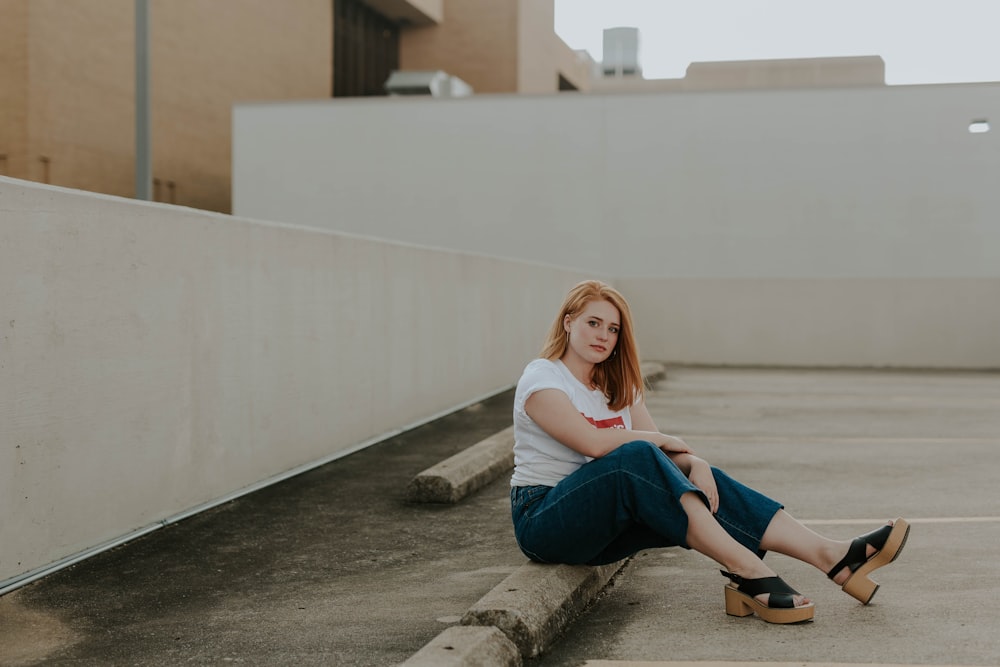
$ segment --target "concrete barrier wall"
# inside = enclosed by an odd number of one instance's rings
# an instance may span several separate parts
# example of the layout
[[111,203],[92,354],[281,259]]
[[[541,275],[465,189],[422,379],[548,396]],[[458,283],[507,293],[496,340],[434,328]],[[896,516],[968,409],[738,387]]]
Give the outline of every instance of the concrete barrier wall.
[[566,290],[584,276],[572,270],[411,246],[72,191],[0,178],[0,587],[39,568],[309,464],[329,458],[513,384],[523,364],[537,354],[541,338]]
[[[385,237],[600,271],[615,277],[656,313],[657,329],[640,331],[648,353],[662,360],[698,363],[1000,367],[1000,338],[995,334],[1000,275],[1000,190],[992,184],[1000,170],[1000,83],[931,86],[529,97],[483,96],[460,100],[398,100],[242,105],[234,113],[234,207],[239,214],[282,219]],[[991,119],[991,132],[970,134],[970,123]],[[662,336],[661,319],[669,316],[672,337]],[[351,214],[333,219],[332,210]]]
[[666,279],[623,279],[615,282],[632,305],[640,348],[643,358],[712,365],[818,366],[1000,369],[1000,278],[969,278],[745,279]]
[[362,99],[238,105],[234,111],[233,205],[235,214],[462,250],[590,269],[605,265],[614,275],[603,245],[605,166],[600,159],[602,100],[581,95],[578,105],[559,104],[563,97],[498,96],[492,95],[448,100],[393,98],[374,102]]

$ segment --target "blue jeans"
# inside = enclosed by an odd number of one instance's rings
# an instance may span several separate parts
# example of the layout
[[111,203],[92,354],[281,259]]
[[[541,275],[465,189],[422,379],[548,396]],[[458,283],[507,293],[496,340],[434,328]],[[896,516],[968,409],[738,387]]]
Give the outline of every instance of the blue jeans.
[[[540,486],[513,487],[511,491],[512,515],[517,543],[527,557],[536,562],[599,565],[614,562],[647,548],[678,546],[689,548],[686,542],[688,518],[679,500],[684,493],[695,492],[708,504],[704,493],[694,486],[668,456],[651,442],[635,441],[621,446],[603,457],[590,461],[552,487]],[[718,489],[720,501],[716,519],[733,538],[763,558],[760,543],[763,533],[782,505],[733,479],[714,466],[712,470]]]

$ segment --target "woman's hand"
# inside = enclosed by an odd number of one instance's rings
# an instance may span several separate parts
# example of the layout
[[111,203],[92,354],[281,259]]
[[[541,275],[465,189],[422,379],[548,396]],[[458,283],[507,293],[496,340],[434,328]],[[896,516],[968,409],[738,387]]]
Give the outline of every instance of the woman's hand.
[[661,433],[657,443],[659,448],[666,453],[690,453],[692,450],[682,439]]
[[688,476],[690,481],[697,487],[704,492],[708,499],[710,511],[714,514],[717,513],[719,505],[719,498],[717,486],[709,464],[705,460],[692,456],[690,473]]
[[525,400],[524,408],[529,417],[551,437],[568,448],[590,458],[599,458],[629,442],[639,440],[651,442],[668,454],[683,456],[691,451],[687,444],[678,438],[655,431],[655,425],[642,404],[636,404],[635,413],[639,419],[633,419],[632,429],[612,428],[597,428],[582,415],[562,390],[550,388],[536,391]]

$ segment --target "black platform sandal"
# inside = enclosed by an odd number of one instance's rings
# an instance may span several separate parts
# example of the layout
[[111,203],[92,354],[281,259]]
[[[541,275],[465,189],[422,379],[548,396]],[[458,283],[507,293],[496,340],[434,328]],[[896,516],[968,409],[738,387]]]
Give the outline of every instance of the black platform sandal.
[[[800,594],[786,584],[780,577],[776,576],[753,579],[746,579],[736,574],[720,570],[731,582],[725,586],[725,602],[727,614],[742,617],[756,613],[762,619],[768,622],[778,624],[788,624],[813,621],[815,605],[811,602],[796,608],[793,596]],[[753,596],[768,593],[768,603],[764,604]]]
[[[904,519],[897,518],[891,525],[887,525],[858,537],[853,540],[845,557],[828,572],[828,578],[832,579],[847,566],[851,574],[842,586],[842,590],[858,600],[863,604],[868,604],[879,588],[878,584],[871,580],[868,575],[875,570],[894,561],[900,554],[908,537],[910,526]],[[875,548],[876,552],[869,557],[866,550],[869,545]]]

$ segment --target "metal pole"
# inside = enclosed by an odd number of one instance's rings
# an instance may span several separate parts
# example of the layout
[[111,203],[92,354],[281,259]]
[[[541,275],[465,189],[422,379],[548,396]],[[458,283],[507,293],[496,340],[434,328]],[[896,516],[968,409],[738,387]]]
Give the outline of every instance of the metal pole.
[[135,199],[152,200],[152,173],[150,123],[149,58],[149,0],[135,0],[135,180]]

